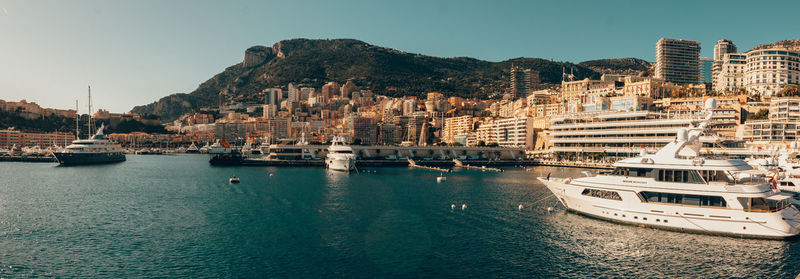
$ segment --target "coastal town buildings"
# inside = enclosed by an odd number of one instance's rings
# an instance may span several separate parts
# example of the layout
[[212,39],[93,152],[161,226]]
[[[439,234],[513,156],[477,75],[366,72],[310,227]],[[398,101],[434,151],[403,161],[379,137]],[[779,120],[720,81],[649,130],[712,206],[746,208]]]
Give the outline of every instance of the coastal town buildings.
[[10,128],[0,130],[0,147],[8,149],[14,146],[23,147],[30,147],[37,146],[41,147],[58,146],[63,147],[68,145],[75,139],[75,135],[72,133],[57,132],[49,133],[45,133],[25,132]]

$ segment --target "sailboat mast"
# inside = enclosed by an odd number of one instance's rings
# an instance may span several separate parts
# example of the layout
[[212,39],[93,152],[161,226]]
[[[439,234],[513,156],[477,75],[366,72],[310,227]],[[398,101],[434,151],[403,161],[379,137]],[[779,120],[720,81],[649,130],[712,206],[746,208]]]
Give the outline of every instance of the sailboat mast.
[[[76,98],[75,102],[76,114],[76,125],[75,140],[79,140],[79,134],[80,128],[79,123],[80,115],[78,112],[79,107],[78,106],[78,101]],[[65,145],[66,147],[66,144]]]
[[88,124],[89,128],[89,135],[91,138],[92,132],[92,124],[93,126],[92,119],[92,105],[91,92],[91,88],[92,87],[88,86],[88,106],[89,112],[88,110],[89,118]]

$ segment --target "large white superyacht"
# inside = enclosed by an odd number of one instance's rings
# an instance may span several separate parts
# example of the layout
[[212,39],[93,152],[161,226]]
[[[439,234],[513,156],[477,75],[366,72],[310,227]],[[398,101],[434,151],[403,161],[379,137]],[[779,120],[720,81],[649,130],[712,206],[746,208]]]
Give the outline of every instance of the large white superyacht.
[[340,136],[334,136],[331,145],[329,146],[327,155],[325,160],[327,168],[334,170],[336,170],[348,172],[355,169],[355,163],[356,159],[353,150],[350,146],[345,143],[344,137]]
[[662,229],[757,238],[786,238],[796,236],[800,231],[800,212],[791,202],[791,194],[778,191],[769,180],[752,172],[752,167],[742,160],[703,158],[700,154],[701,143],[698,138],[706,128],[711,118],[711,112],[715,106],[715,101],[711,99],[706,102],[706,117],[694,123],[687,129],[682,129],[674,140],[653,155],[643,151],[640,157],[626,159],[616,162],[614,171],[608,174],[575,178],[538,177],[568,210],[601,219]]
[[126,157],[120,145],[109,140],[104,133],[104,125],[101,125],[94,136],[88,139],[78,139],[74,141],[62,151],[53,152],[53,154],[61,165],[76,165],[99,164],[112,163],[125,161]]

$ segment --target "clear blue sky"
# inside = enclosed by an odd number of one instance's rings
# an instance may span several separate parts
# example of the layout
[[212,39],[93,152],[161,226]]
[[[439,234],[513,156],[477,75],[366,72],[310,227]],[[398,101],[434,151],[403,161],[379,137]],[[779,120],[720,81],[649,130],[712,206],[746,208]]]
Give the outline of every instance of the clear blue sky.
[[245,49],[253,45],[269,45],[288,38],[354,38],[373,44],[411,52],[444,57],[466,56],[495,61],[519,57],[534,57],[575,62],[604,58],[638,57],[653,62],[656,42],[661,36],[701,41],[702,56],[711,56],[714,43],[722,37],[732,39],[742,52],[762,43],[800,38],[798,15],[800,1],[657,1],[387,1],[181,1],[171,0],[149,1],[79,1],[0,0],[0,99],[34,101],[46,107],[67,108],[74,106],[74,99],[80,99],[81,111],[85,111],[87,83],[92,85],[95,107],[123,113],[136,105],[146,104],[172,93],[192,91],[202,82],[241,60]]

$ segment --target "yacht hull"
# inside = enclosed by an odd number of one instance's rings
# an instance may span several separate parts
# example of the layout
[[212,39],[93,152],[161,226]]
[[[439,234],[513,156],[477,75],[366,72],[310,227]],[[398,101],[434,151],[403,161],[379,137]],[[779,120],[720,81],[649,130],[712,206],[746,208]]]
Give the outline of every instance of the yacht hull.
[[121,152],[101,153],[82,153],[60,152],[55,152],[53,153],[57,160],[61,165],[81,165],[104,164],[114,163],[121,162],[126,160],[125,154]]
[[333,170],[340,171],[349,172],[355,169],[355,160],[353,159],[341,158],[343,159],[333,158],[327,158],[326,161],[327,168]]
[[549,179],[538,178],[558,199],[568,211],[595,218],[625,224],[675,231],[749,238],[784,239],[797,236],[800,232],[800,224],[797,220],[800,213],[794,205],[776,212],[750,212],[728,208],[702,208],[698,207],[647,203],[642,202],[635,191],[622,189],[613,189],[619,193],[622,200],[611,200],[581,195],[586,186],[570,184],[569,180]]

